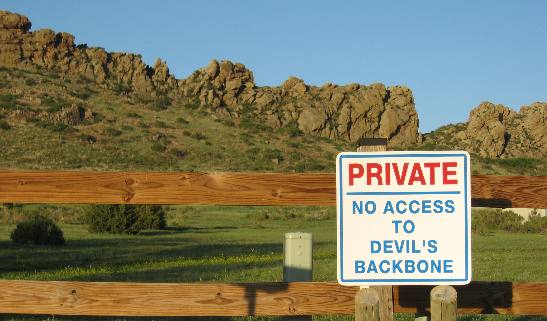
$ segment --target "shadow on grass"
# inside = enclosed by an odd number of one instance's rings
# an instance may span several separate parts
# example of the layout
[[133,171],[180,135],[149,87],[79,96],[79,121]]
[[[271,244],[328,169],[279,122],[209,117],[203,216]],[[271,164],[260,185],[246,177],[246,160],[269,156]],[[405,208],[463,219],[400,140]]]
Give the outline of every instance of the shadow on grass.
[[[230,241],[201,244],[191,238],[137,237],[130,238],[72,240],[65,246],[25,246],[17,245],[7,241],[0,242],[0,263],[0,273],[47,271],[62,269],[68,267],[74,268],[79,267],[84,268],[106,266],[114,267],[119,266],[128,266],[135,264],[163,261],[169,262],[175,260],[192,259],[226,258],[235,256],[258,255],[269,255],[282,253],[282,244],[266,243],[235,243]],[[142,280],[135,276],[134,280]],[[223,270],[226,265],[222,264]],[[106,279],[101,277],[101,281]]]

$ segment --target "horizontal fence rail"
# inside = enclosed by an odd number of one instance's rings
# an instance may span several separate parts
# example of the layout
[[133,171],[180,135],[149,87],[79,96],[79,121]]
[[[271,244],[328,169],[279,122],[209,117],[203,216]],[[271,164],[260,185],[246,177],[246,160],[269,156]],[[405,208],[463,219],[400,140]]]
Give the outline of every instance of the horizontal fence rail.
[[[49,203],[134,204],[227,205],[336,205],[335,174],[290,174],[268,173],[192,173],[170,172],[91,172],[69,171],[0,171],[0,203]],[[514,207],[547,208],[547,176],[472,176],[472,206],[497,207],[507,208]]]
[[[66,315],[109,316],[257,316],[354,314],[354,298],[359,287],[344,287],[332,282],[258,283],[224,284],[191,283],[187,284],[167,283],[82,282],[48,281],[18,281],[0,280],[0,313]],[[547,283],[476,282],[466,286],[456,286],[458,294],[458,313],[489,313],[531,315],[547,314]],[[394,312],[427,312],[429,305],[429,294],[432,286],[393,286]]]

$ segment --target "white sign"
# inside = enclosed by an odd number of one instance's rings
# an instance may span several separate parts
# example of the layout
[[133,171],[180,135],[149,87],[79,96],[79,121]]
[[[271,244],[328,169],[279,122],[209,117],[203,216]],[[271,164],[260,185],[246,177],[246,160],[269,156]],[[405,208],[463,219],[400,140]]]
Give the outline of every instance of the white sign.
[[468,152],[378,152],[364,153],[356,152],[340,153],[337,158],[337,230],[338,236],[337,253],[337,278],[341,285],[359,285],[450,284],[456,285],[469,283],[471,279],[471,217],[470,162]]

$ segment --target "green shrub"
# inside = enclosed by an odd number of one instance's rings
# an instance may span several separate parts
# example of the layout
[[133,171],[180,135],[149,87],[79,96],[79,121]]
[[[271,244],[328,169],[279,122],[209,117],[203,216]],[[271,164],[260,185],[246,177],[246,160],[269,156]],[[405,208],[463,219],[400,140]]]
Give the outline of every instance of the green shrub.
[[0,120],[0,129],[5,130],[9,130],[11,127],[8,122],[4,120]]
[[296,121],[292,121],[286,125],[285,130],[290,137],[295,137],[302,136],[303,134],[303,133],[300,129],[297,122]]
[[0,103],[5,104],[10,104],[15,105],[17,102],[18,95],[9,94],[9,93],[7,94],[0,94]]
[[137,215],[137,219],[135,223],[135,228],[140,230],[153,229],[163,229],[166,227],[165,212],[164,207],[157,205],[136,205],[135,208]]
[[123,233],[134,234],[138,232],[132,229],[132,227],[136,221],[136,212],[128,205],[94,205],[89,207],[85,214],[85,219],[88,225],[89,232],[100,233]]
[[138,127],[146,129],[151,127],[150,126],[148,123],[147,123],[143,121],[139,121],[137,125],[138,125]]
[[256,163],[260,163],[265,165],[267,164],[271,164],[272,160],[282,161],[284,158],[283,153],[279,150],[274,148],[264,147],[252,147],[247,150],[248,157]]
[[122,133],[123,132],[119,130],[112,127],[108,127],[104,129],[104,133],[109,136],[114,137],[120,136]]
[[500,209],[474,209],[472,213],[472,230],[481,233],[490,230],[503,230],[511,232],[516,232],[522,230],[524,218],[513,211],[503,211]]
[[86,221],[90,232],[101,233],[120,233],[135,234],[144,229],[161,229],[165,228],[165,213],[162,207],[157,205],[95,205],[88,208],[85,215]]
[[189,123],[187,120],[181,117],[177,117],[179,118],[176,118],[176,121],[178,124],[185,125]]
[[34,79],[30,78],[26,78],[28,79],[24,79],[26,80],[24,81],[26,85],[31,86],[33,86],[37,84],[38,82]]
[[83,142],[93,144],[97,142],[97,138],[95,136],[86,134],[81,134],[79,138],[80,141]]
[[66,131],[71,128],[70,127],[70,126],[63,123],[57,123],[35,119],[31,119],[37,126],[51,131],[60,133]]
[[80,99],[85,100],[89,99],[92,95],[98,93],[86,87],[81,90],[77,91],[72,91],[71,94],[76,97]]
[[153,109],[151,110],[159,111],[168,109],[172,102],[172,101],[169,97],[165,96],[161,96],[154,100],[154,101],[151,107]]
[[118,95],[126,95],[130,93],[131,91],[131,84],[121,83],[123,82],[118,82],[117,84],[116,82],[112,88],[112,91]]
[[296,172],[314,172],[321,171],[325,170],[326,166],[318,160],[313,158],[305,158],[297,163],[294,168]]
[[11,234],[11,238],[13,242],[23,244],[50,245],[61,245],[65,243],[62,230],[50,219],[41,215],[33,215],[26,220],[17,224],[16,229]]
[[192,134],[192,138],[196,139],[197,140],[206,140],[207,138],[207,136],[201,133],[197,133],[197,132]]
[[142,116],[137,113],[133,112],[129,112],[125,115],[128,117],[133,118],[142,118]]
[[207,136],[201,133],[196,132],[194,133],[191,132],[187,130],[185,130],[181,133],[185,136],[190,137],[197,140],[206,140],[207,138]]
[[541,216],[537,209],[534,209],[528,218],[528,219],[523,225],[523,230],[527,232],[536,233],[543,233],[547,231],[547,216]]
[[157,120],[154,122],[154,126],[158,128],[168,128],[168,125],[163,121]]
[[188,151],[183,150],[179,149],[173,149],[169,152],[171,152],[171,154],[178,158],[183,159],[188,155]]
[[167,148],[167,147],[158,142],[154,142],[151,147],[152,151],[157,152],[164,152]]

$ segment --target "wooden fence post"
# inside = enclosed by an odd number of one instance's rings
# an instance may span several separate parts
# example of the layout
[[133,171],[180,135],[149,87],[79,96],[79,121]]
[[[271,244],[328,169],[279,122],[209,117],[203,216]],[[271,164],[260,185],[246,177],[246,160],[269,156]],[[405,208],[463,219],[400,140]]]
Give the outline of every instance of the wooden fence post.
[[431,302],[431,321],[456,321],[457,307],[457,293],[455,289],[451,286],[441,285],[443,286],[437,286],[432,289],[430,294]]
[[380,299],[377,291],[373,289],[369,288],[361,288],[357,293],[355,297],[355,321],[380,321]]
[[[393,321],[393,291],[392,286],[375,286],[368,289],[361,288],[356,297],[356,316],[355,320],[377,320],[375,319],[357,319],[357,311],[369,311],[360,306],[358,308],[358,302],[362,302],[362,300],[358,300],[360,295],[365,295],[360,292],[366,292],[366,293],[374,291],[379,299],[379,310],[376,310],[380,321]],[[365,152],[386,151],[387,147],[387,138],[363,138],[358,141],[357,152]]]

